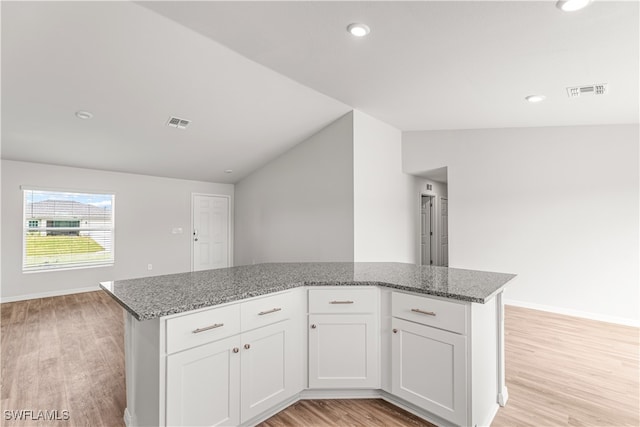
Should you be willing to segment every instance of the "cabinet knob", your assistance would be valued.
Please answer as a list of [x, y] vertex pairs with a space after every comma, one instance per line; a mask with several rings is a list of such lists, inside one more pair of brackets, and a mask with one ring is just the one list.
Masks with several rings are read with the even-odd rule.
[[236, 347], [232, 349], [233, 354], [234, 353], [238, 353], [239, 352], [239, 348]]
[[250, 349], [251, 345], [250, 347], [250, 344], [245, 344], [244, 347], [244, 349]]
[[398, 331], [399, 330], [394, 328], [393, 331], [393, 333], [397, 333]]
[[311, 329], [316, 329], [316, 325], [314, 324], [312, 324], [311, 327]]

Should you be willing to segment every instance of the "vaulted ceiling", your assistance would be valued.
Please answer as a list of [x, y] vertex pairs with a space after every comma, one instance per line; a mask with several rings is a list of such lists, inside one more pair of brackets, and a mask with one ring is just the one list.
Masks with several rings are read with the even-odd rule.
[[[639, 2], [595, 1], [586, 9], [573, 13], [562, 12], [550, 1], [487, 2], [483, 1], [343, 2], [216, 2], [210, 1], [110, 2], [2, 2], [2, 158], [218, 182], [235, 182], [355, 107], [402, 130], [457, 129], [639, 123]], [[608, 94], [568, 98], [566, 87], [608, 82]], [[372, 30], [366, 38], [355, 39], [345, 29], [352, 22], [365, 22]], [[185, 130], [165, 126], [171, 115], [192, 120]], [[546, 101], [530, 105], [523, 97], [533, 94], [545, 94]], [[76, 111], [91, 111], [93, 119], [77, 119]]]

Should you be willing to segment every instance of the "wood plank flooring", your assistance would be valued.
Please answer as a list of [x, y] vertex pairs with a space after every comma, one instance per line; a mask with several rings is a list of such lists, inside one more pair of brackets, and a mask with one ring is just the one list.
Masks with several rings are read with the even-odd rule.
[[[1, 390], [0, 394], [2, 426], [54, 425], [59, 426], [123, 426], [122, 416], [126, 405], [124, 375], [124, 330], [122, 309], [106, 293], [100, 291], [0, 304]], [[21, 411], [33, 411], [32, 415], [24, 412], [22, 421], [8, 420], [5, 411]], [[44, 421], [43, 417], [53, 417], [55, 421]], [[68, 420], [60, 419], [66, 417], [64, 411], [68, 411]], [[41, 415], [37, 411], [50, 411]]]
[[435, 427], [434, 425], [381, 399], [370, 399], [332, 400], [300, 400], [257, 426], [262, 427], [313, 427], [356, 426], [415, 427]]
[[[0, 304], [0, 348], [1, 364], [0, 425], [7, 426], [123, 426], [122, 416], [125, 406], [123, 331], [122, 309], [102, 291]], [[500, 409], [493, 423], [494, 427], [535, 426], [640, 426], [639, 365], [640, 334], [639, 329], [507, 306], [505, 323], [506, 345], [506, 374], [510, 397], [506, 407]], [[357, 400], [315, 400], [298, 402], [263, 423], [260, 427], [311, 426], [430, 426], [425, 422], [380, 399]], [[57, 410], [60, 418], [64, 409], [69, 411], [69, 420], [31, 422], [7, 420], [4, 410], [34, 410], [34, 418], [39, 410]]]
[[506, 379], [509, 395], [506, 407], [500, 409], [492, 425], [496, 427], [529, 426], [590, 426], [599, 427], [640, 426], [640, 374], [639, 369], [640, 329], [511, 306], [506, 306], [505, 323], [505, 341]]

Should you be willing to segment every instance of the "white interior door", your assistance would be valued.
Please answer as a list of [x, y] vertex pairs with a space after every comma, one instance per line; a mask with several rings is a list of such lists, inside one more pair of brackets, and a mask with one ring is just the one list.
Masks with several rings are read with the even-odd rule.
[[193, 194], [192, 203], [193, 226], [192, 235], [192, 271], [229, 267], [229, 250], [229, 198], [224, 196], [198, 195]]
[[421, 265], [429, 265], [433, 263], [431, 248], [432, 228], [431, 226], [432, 222], [431, 214], [432, 202], [430, 197], [422, 195], [421, 200]]
[[441, 222], [440, 220], [441, 228], [441, 258], [443, 266], [448, 266], [449, 262], [448, 261], [448, 200], [445, 198], [441, 198]]

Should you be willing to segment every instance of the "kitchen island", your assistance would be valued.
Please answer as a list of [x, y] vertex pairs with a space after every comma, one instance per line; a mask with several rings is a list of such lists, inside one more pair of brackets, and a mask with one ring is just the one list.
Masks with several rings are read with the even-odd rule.
[[504, 379], [502, 290], [515, 275], [398, 263], [271, 263], [101, 283], [101, 287], [125, 308], [125, 346], [127, 397], [126, 425], [253, 425], [298, 400], [306, 398], [337, 398], [380, 397], [440, 425], [488, 425], [507, 397]]

